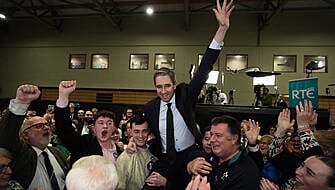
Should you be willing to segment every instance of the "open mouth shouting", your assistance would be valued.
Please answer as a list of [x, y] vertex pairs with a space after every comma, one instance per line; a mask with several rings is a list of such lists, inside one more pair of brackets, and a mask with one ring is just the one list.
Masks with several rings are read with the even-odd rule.
[[50, 132], [48, 131], [46, 131], [42, 133], [42, 136], [46, 136], [49, 137], [50, 136]]
[[108, 131], [107, 130], [103, 130], [101, 133], [101, 137], [105, 139], [106, 138], [108, 138]]

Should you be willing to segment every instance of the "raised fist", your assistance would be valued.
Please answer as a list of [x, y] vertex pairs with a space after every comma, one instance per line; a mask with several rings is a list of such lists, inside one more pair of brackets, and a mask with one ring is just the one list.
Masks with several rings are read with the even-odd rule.
[[18, 103], [22, 103], [29, 104], [34, 100], [38, 99], [41, 93], [37, 86], [33, 85], [26, 84], [18, 87], [15, 100]]

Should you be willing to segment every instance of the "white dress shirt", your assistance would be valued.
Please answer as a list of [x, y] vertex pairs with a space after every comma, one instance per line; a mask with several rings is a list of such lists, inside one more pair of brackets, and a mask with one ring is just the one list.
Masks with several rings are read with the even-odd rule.
[[[186, 124], [176, 106], [175, 99], [175, 94], [170, 101], [169, 103], [171, 103], [171, 108], [173, 115], [174, 130], [175, 146], [176, 151], [179, 152], [186, 149], [195, 143], [195, 138], [188, 128]], [[166, 138], [167, 140], [166, 131], [166, 115], [168, 107], [166, 102], [161, 101], [160, 105], [159, 124], [159, 128], [161, 140], [163, 147], [161, 148], [163, 148], [162, 152], [166, 154]]]

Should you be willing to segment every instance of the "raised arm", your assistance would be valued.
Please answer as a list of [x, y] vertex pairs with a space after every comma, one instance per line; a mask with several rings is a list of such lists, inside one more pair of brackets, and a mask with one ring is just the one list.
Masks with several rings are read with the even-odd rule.
[[249, 123], [248, 121], [249, 127], [246, 123], [242, 123], [242, 126], [245, 132], [245, 135], [248, 140], [248, 147], [249, 149], [248, 154], [252, 159], [255, 163], [260, 171], [263, 169], [264, 164], [262, 155], [257, 142], [257, 138], [259, 134], [260, 130], [260, 127], [258, 122], [254, 120], [250, 119], [249, 118]]
[[61, 81], [59, 84], [59, 96], [56, 103], [54, 118], [55, 118], [56, 132], [58, 136], [65, 145], [69, 150], [71, 153], [71, 157], [75, 159], [80, 157], [80, 154], [82, 149], [88, 147], [82, 147], [81, 138], [80, 134], [76, 132], [72, 126], [72, 122], [70, 116], [70, 112], [68, 107], [69, 97], [71, 93], [75, 90], [76, 86], [76, 81], [74, 80], [70, 80], [72, 81]]
[[286, 131], [292, 126], [293, 126], [294, 122], [294, 120], [291, 124], [290, 115], [290, 110], [286, 108], [287, 109], [283, 109], [282, 112], [279, 113], [277, 124], [277, 129], [275, 133], [275, 136], [278, 137], [284, 136]]
[[14, 99], [14, 103], [29, 104], [33, 101], [37, 99], [40, 95], [41, 93], [37, 86], [33, 85], [25, 84], [27, 85], [22, 85], [18, 87], [16, 95], [16, 98]]
[[219, 0], [217, 0], [217, 7], [212, 9], [214, 12], [219, 25], [219, 27], [216, 33], [214, 38], [217, 43], [222, 43], [228, 30], [230, 26], [230, 16], [232, 12], [235, 7], [233, 4], [233, 0], [231, 1], [227, 4], [227, 0], [224, 0], [223, 4], [221, 5]]
[[284, 147], [283, 148], [285, 138], [285, 134], [286, 130], [293, 126], [295, 120], [290, 121], [290, 110], [286, 108], [281, 111], [278, 116], [277, 126], [277, 130], [275, 133], [275, 137], [269, 146], [269, 157], [272, 157], [278, 154], [283, 151]]
[[311, 123], [313, 119], [313, 106], [311, 101], [304, 100], [304, 102], [299, 102], [299, 105], [296, 105], [296, 118], [297, 122], [298, 130], [305, 128], [309, 128], [309, 126]]
[[260, 127], [258, 122], [254, 120], [250, 119], [249, 120], [249, 128], [246, 124], [242, 124], [242, 126], [245, 132], [246, 137], [248, 140], [248, 144], [251, 145], [255, 145], [256, 147], [257, 142], [257, 138], [259, 134], [260, 130]]
[[68, 81], [61, 81], [59, 85], [59, 96], [56, 103], [58, 107], [62, 107], [63, 108], [67, 106], [69, 101], [69, 96], [74, 90], [75, 92], [76, 84], [77, 84], [76, 80], [72, 80]]
[[30, 154], [29, 148], [25, 148], [26, 144], [21, 143], [19, 136], [19, 131], [25, 117], [25, 114], [30, 103], [35, 100], [40, 96], [40, 91], [36, 85], [25, 84], [18, 87], [17, 89], [16, 98], [11, 100], [9, 106], [9, 111], [6, 112], [0, 120], [0, 147], [3, 147], [9, 150], [13, 155], [16, 159], [22, 153], [26, 155]]
[[310, 125], [316, 124], [317, 120], [317, 115], [315, 111], [314, 109], [313, 111], [313, 106], [311, 101], [304, 100], [304, 102], [299, 102], [299, 105], [296, 105], [296, 117], [298, 129], [298, 133], [301, 139], [302, 144], [303, 148], [304, 151], [308, 150], [319, 145], [316, 140], [310, 127]]
[[189, 84], [190, 85], [188, 95], [187, 97], [190, 98], [190, 102], [196, 102], [199, 94], [204, 84], [208, 77], [209, 72], [212, 70], [213, 66], [217, 59], [220, 53], [227, 30], [228, 31], [230, 24], [230, 15], [234, 8], [232, 0], [227, 5], [227, 0], [224, 0], [223, 4], [221, 5], [219, 0], [217, 0], [217, 8], [213, 9], [219, 26], [215, 34], [214, 38], [205, 53], [202, 59], [199, 67], [193, 78]]

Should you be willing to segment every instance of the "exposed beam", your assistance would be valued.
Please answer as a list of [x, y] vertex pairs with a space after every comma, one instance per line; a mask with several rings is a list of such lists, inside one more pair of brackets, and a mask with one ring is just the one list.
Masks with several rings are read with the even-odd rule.
[[92, 4], [77, 3], [69, 1], [70, 0], [59, 0], [57, 1], [62, 2], [68, 4], [61, 7], [62, 6], [53, 6], [54, 9], [65, 9], [66, 7], [69, 8], [86, 8], [90, 10], [96, 11], [100, 11], [98, 9], [93, 6], [92, 5]]
[[[39, 0], [39, 1], [47, 10], [43, 13], [38, 15], [41, 16], [42, 16], [48, 13], [49, 12], [50, 12], [52, 16], [57, 16], [55, 17], [59, 16], [58, 12], [56, 11], [52, 8], [45, 2], [43, 1], [45, 0]], [[54, 22], [58, 29], [59, 28], [61, 30], [62, 30], [63, 22], [61, 19], [54, 19]]]
[[110, 23], [112, 23], [113, 26], [119, 31], [121, 31], [120, 22], [120, 21], [117, 22], [108, 12], [101, 3], [98, 2], [98, 0], [92, 0], [95, 4], [99, 10]]
[[277, 0], [277, 4], [275, 6], [270, 0], [267, 5], [266, 3], [264, 6], [265, 9], [272, 9], [272, 11], [270, 14], [266, 13], [260, 14], [258, 16], [258, 21], [257, 38], [257, 46], [260, 46], [261, 40], [261, 33], [264, 29], [265, 27], [269, 25], [271, 20], [281, 11], [282, 11], [285, 5], [287, 4], [288, 0]]
[[333, 6], [334, 8], [335, 6], [335, 1], [333, 0], [322, 0], [325, 2]]
[[127, 11], [129, 13], [131, 13], [140, 8], [144, 6], [154, 2], [153, 0], [143, 0], [145, 1], [141, 1], [141, 3], [137, 5], [135, 5], [135, 7]]
[[23, 11], [24, 12], [25, 12], [30, 16], [41, 23], [48, 26], [48, 27], [52, 27], [51, 28], [60, 32], [61, 31], [61, 27], [60, 29], [59, 26], [56, 25], [40, 18], [36, 13], [33, 13], [27, 8], [22, 7], [21, 4], [16, 2], [12, 0], [8, 0], [8, 1], [19, 9]]
[[[271, 20], [280, 12], [284, 10], [284, 6], [287, 4], [288, 0], [277, 0], [277, 4], [275, 6], [270, 0], [269, 4], [264, 5], [267, 6], [271, 6], [273, 8], [271, 13], [269, 14], [266, 13], [261, 15], [259, 24], [259, 29], [262, 30], [268, 25], [269, 25]], [[271, 11], [271, 8], [270, 9]]]

